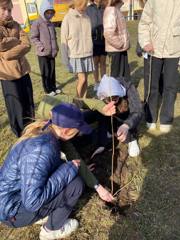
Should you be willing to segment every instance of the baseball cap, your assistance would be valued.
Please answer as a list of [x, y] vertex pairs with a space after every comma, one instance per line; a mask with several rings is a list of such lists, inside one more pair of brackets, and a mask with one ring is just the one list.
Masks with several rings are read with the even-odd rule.
[[79, 130], [81, 132], [85, 134], [89, 134], [92, 132], [92, 128], [84, 121], [84, 117], [83, 114], [75, 105], [67, 103], [62, 103], [58, 105], [57, 105], [51, 109], [52, 116], [51, 121], [51, 123], [63, 128], [75, 128]]

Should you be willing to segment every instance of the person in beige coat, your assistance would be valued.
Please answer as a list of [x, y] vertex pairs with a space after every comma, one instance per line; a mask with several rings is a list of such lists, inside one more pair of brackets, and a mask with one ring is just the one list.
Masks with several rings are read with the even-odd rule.
[[103, 22], [104, 30], [105, 44], [105, 48], [107, 52], [111, 59], [111, 75], [115, 78], [121, 77], [125, 77], [126, 79], [130, 79], [130, 71], [128, 61], [128, 57], [127, 50], [129, 49], [130, 45], [130, 41], [129, 34], [127, 28], [125, 19], [120, 9], [123, 4], [123, 0], [108, 0], [107, 3], [104, 13]]
[[11, 15], [11, 11], [13, 6], [11, 0], [1, 0], [0, 5], [0, 76], [1, 84], [6, 106], [11, 128], [17, 137], [21, 136], [21, 133], [26, 125], [31, 122], [34, 117], [34, 107], [32, 85], [31, 80], [29, 75], [30, 67], [24, 55], [30, 50], [30, 43], [27, 34], [21, 29], [19, 24], [12, 19]]
[[159, 105], [158, 101], [159, 93], [159, 87], [160, 75], [163, 68], [163, 91], [162, 102], [160, 108], [160, 131], [166, 133], [171, 130], [174, 114], [174, 105], [176, 97], [177, 92], [178, 72], [178, 63], [180, 55], [180, 1], [178, 0], [171, 1], [167, 0], [148, 0], [145, 5], [139, 24], [138, 33], [139, 42], [142, 49], [150, 55], [149, 59], [150, 63], [149, 82], [145, 86], [145, 92], [147, 92], [146, 100], [145, 105], [145, 114], [147, 126], [150, 130], [155, 130], [158, 117]]
[[91, 32], [91, 24], [90, 19], [85, 12], [87, 6], [88, 0], [74, 0], [68, 12], [64, 18], [62, 23], [61, 30], [61, 53], [62, 61], [69, 71], [70, 72], [77, 74], [78, 79], [76, 88], [78, 97], [84, 97], [87, 91], [87, 87], [88, 73], [94, 71], [93, 54], [93, 48]]

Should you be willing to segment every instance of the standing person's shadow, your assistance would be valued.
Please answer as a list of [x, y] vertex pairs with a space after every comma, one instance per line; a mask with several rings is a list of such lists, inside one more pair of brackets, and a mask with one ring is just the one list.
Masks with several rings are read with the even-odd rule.
[[110, 230], [109, 235], [109, 240], [119, 240], [123, 239], [134, 240], [142, 240], [140, 239], [154, 240], [158, 239], [167, 240], [171, 239], [176, 240], [180, 239], [180, 219], [178, 219], [180, 215], [180, 137], [180, 117], [177, 117], [174, 121], [173, 127], [171, 132], [167, 134], [160, 134], [160, 132], [155, 133], [145, 132], [141, 138], [140, 143], [142, 146], [142, 161], [144, 170], [144, 176], [142, 182], [142, 186], [139, 198], [132, 208], [128, 210], [126, 217], [120, 216]]
[[144, 67], [143, 66], [139, 66], [139, 65], [138, 61], [133, 61], [129, 63], [130, 68], [131, 72], [131, 79], [136, 88], [139, 86], [139, 83], [143, 75], [143, 71]]

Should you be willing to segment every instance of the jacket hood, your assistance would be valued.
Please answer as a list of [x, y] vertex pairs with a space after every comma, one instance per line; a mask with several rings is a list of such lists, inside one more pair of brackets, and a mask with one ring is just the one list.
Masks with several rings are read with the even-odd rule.
[[71, 15], [73, 15], [77, 17], [80, 17], [86, 15], [85, 11], [84, 13], [80, 13], [78, 10], [71, 8], [70, 8], [68, 13]]
[[40, 14], [43, 19], [45, 19], [44, 14], [47, 10], [51, 10], [55, 11], [54, 8], [54, 1], [52, 0], [43, 0], [40, 7]]
[[106, 97], [117, 96], [122, 97], [126, 96], [126, 90], [122, 84], [117, 80], [115, 78], [104, 75], [100, 82], [97, 93], [97, 97], [101, 100], [105, 99]]

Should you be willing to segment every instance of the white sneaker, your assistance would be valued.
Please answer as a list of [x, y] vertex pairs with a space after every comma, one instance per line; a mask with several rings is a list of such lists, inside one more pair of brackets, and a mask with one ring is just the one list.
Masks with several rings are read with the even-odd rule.
[[146, 122], [146, 127], [147, 125], [148, 130], [156, 130], [156, 123], [152, 123]]
[[140, 153], [140, 149], [138, 145], [137, 140], [135, 140], [128, 143], [128, 152], [130, 157], [137, 157]]
[[62, 93], [61, 89], [56, 89], [55, 93], [58, 94]]
[[57, 93], [53, 91], [47, 94], [47, 95], [51, 96], [55, 96], [56, 94]]
[[100, 83], [96, 83], [94, 86], [93, 90], [96, 91], [98, 90], [99, 84]]
[[42, 225], [41, 229], [40, 234], [39, 236], [40, 240], [51, 240], [60, 239], [64, 238], [68, 236], [78, 228], [79, 224], [77, 220], [75, 219], [67, 219], [66, 223], [60, 228], [62, 229], [51, 231], [46, 231]]
[[47, 222], [48, 218], [48, 216], [35, 222], [34, 224], [39, 225], [43, 225]]
[[171, 131], [172, 127], [172, 125], [170, 124], [160, 124], [160, 132], [165, 133], [169, 133]]

